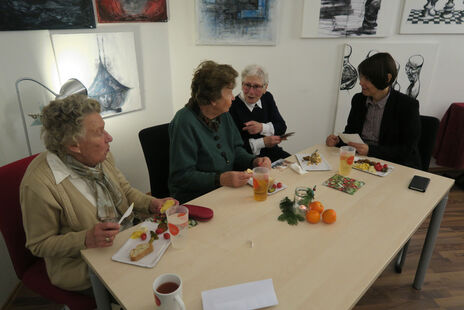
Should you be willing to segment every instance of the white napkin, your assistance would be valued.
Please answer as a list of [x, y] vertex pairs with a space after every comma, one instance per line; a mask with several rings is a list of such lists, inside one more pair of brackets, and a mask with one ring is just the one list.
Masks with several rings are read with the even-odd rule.
[[349, 144], [347, 143], [351, 142], [364, 144], [364, 142], [357, 132], [356, 134], [348, 134], [340, 133], [339, 136], [345, 144]]
[[204, 291], [202, 293], [203, 310], [230, 310], [257, 309], [273, 306], [278, 304], [278, 302], [273, 285], [272, 279], [263, 280], [252, 282]]
[[290, 166], [291, 169], [297, 173], [301, 175], [305, 174], [308, 172], [304, 170], [303, 170], [299, 164], [297, 163], [292, 163]]

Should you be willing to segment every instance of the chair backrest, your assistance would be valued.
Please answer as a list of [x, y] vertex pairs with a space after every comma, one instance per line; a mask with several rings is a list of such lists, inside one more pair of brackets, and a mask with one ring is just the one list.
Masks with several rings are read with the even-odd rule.
[[25, 246], [26, 239], [23, 225], [19, 194], [20, 183], [29, 164], [37, 155], [36, 154], [14, 162], [0, 168], [0, 230], [4, 238], [8, 250], [17, 276], [21, 280], [28, 267], [38, 260]]
[[418, 147], [419, 149], [421, 160], [421, 164], [422, 170], [427, 171], [429, 167], [431, 158], [435, 145], [438, 130], [440, 121], [437, 118], [429, 116], [424, 116], [420, 115], [421, 123], [421, 134]]
[[168, 182], [169, 172], [169, 150], [170, 144], [168, 128], [169, 123], [167, 123], [143, 129], [139, 133], [139, 138], [143, 151], [148, 169], [150, 182], [151, 195], [157, 197], [161, 198], [169, 196]]

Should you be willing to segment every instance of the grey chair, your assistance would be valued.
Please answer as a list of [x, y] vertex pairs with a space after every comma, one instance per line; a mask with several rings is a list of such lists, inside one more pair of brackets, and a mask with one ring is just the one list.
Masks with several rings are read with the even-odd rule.
[[166, 197], [170, 196], [168, 187], [169, 167], [169, 151], [170, 143], [168, 129], [169, 123], [159, 125], [143, 129], [139, 133], [139, 138], [143, 151], [149, 174], [151, 195], [160, 198]]
[[[439, 121], [437, 118], [429, 116], [424, 116], [420, 115], [421, 123], [421, 134], [418, 146], [420, 154], [421, 160], [421, 170], [428, 171], [432, 154], [435, 146], [439, 125]], [[397, 273], [401, 273], [405, 260], [408, 248], [410, 243], [410, 238], [400, 251], [397, 256], [395, 265], [395, 269]]]

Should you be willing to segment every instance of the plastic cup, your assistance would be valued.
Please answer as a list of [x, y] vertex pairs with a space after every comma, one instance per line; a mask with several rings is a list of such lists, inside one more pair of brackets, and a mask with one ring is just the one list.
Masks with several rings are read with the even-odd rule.
[[255, 167], [253, 170], [253, 183], [254, 199], [257, 201], [264, 201], [268, 198], [267, 197], [269, 182], [269, 169], [264, 167]]
[[348, 146], [343, 146], [341, 147], [340, 148], [340, 159], [339, 174], [344, 176], [348, 176], [351, 172], [355, 154], [356, 150], [354, 147]]
[[168, 224], [168, 228], [171, 236], [171, 243], [174, 248], [181, 249], [185, 248], [187, 242], [186, 237], [188, 229], [188, 219], [189, 209], [182, 205], [175, 205], [166, 210], [166, 215]]

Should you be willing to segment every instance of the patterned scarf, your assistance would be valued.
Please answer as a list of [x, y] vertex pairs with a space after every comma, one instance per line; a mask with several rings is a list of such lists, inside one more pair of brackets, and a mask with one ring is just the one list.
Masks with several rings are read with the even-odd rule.
[[73, 157], [67, 154], [63, 163], [78, 175], [87, 183], [94, 193], [96, 199], [97, 209], [97, 218], [101, 221], [117, 221], [120, 217], [117, 207], [122, 201], [122, 196], [119, 191], [105, 174], [102, 168], [102, 163], [98, 164], [95, 168], [89, 167], [79, 162]]

